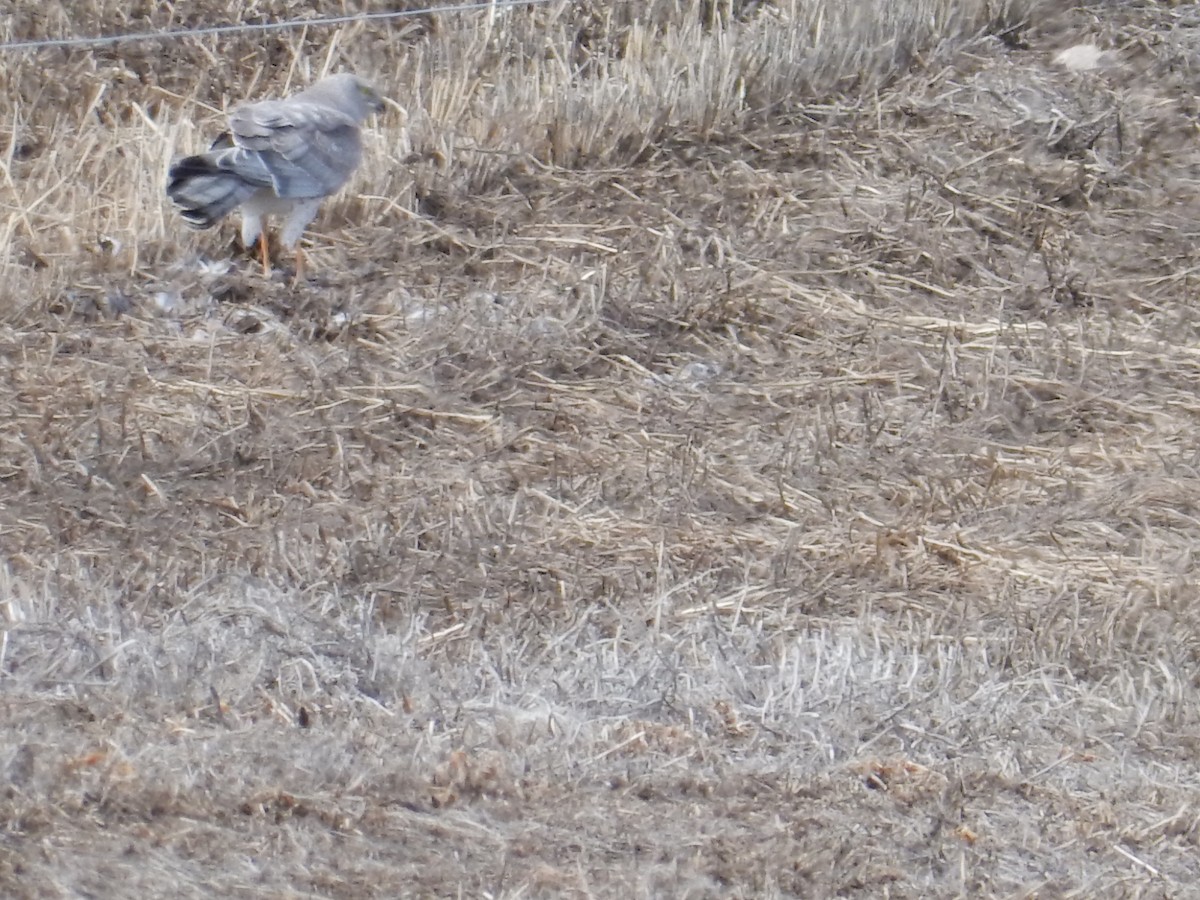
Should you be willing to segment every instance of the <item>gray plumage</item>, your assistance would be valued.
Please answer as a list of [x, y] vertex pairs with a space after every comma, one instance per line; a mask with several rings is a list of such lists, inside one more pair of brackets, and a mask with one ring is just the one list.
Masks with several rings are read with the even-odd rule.
[[229, 116], [229, 131], [217, 138], [208, 152], [178, 160], [169, 168], [167, 193], [191, 228], [208, 229], [236, 208], [242, 208], [242, 242], [248, 247], [261, 237], [265, 215], [285, 215], [280, 241], [285, 249], [292, 249], [315, 214], [322, 200], [345, 185], [362, 158], [360, 126], [370, 114], [383, 108], [380, 96], [368, 83], [351, 74], [338, 74], [320, 80], [309, 88], [284, 99], [265, 100], [236, 107]]

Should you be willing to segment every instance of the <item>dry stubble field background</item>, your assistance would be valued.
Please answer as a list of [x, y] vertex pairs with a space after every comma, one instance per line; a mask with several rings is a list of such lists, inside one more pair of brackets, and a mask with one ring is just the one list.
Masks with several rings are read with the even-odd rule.
[[[1192, 310], [1200, 213], [1200, 6], [1184, 3], [898, 2], [653, 0], [400, 19], [387, 23], [84, 49], [6, 52], [0, 90], [0, 349], [0, 893], [7, 896], [1183, 897], [1200, 876], [1197, 543], [1200, 539], [1200, 314]], [[204, 145], [231, 103], [304, 85], [328, 66], [368, 74], [398, 103], [372, 124], [364, 169], [310, 230], [311, 281], [266, 280], [234, 247], [236, 228], [187, 233], [161, 194], [168, 160]], [[104, 33], [344, 11], [341, 3], [91, 3], [9, 4], [3, 39]], [[1054, 58], [1082, 41], [1111, 51], [1096, 70], [1072, 71]]]

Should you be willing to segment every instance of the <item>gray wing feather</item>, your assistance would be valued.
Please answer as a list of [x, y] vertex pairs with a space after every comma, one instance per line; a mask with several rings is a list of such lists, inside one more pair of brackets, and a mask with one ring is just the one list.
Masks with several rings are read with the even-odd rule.
[[[217, 138], [208, 152], [174, 161], [168, 172], [167, 193], [180, 209], [189, 226], [207, 228], [238, 206], [273, 197], [294, 202], [284, 229], [293, 244], [315, 211], [317, 201], [344, 186], [363, 155], [359, 127], [371, 112], [380, 110], [383, 101], [370, 86], [348, 72], [323, 79], [306, 90], [283, 100], [267, 100], [236, 107], [230, 115], [230, 131]], [[252, 216], [259, 216], [265, 208], [260, 202]]]
[[233, 147], [221, 152], [216, 161], [219, 167], [233, 172], [250, 182], [264, 186], [270, 185], [278, 196], [284, 198], [305, 198], [325, 196], [334, 192], [346, 182], [361, 158], [361, 143], [357, 119], [337, 109], [296, 98], [282, 101], [264, 101], [239, 107], [231, 114], [230, 125]]

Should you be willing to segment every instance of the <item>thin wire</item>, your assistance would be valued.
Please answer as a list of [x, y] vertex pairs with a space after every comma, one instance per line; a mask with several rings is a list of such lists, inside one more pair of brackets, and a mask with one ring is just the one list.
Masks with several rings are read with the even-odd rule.
[[556, 0], [478, 0], [474, 2], [414, 9], [256, 23], [233, 24], [187, 29], [166, 30], [155, 32], [136, 32], [102, 36], [28, 40], [0, 43], [0, 52], [31, 50], [44, 48], [87, 47], [109, 46], [115, 43], [154, 40], [172, 40], [186, 37], [224, 35], [273, 31], [302, 27], [338, 25], [359, 22], [415, 17], [423, 15], [542, 5]]

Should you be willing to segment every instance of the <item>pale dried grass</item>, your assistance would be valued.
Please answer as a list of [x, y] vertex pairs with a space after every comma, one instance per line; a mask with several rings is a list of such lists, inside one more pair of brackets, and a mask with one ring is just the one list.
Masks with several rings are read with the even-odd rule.
[[[898, 3], [871, 19], [861, 4], [665, 4], [543, 11], [187, 48], [190, 70], [142, 55], [67, 54], [49, 81], [33, 59], [8, 70], [7, 284], [0, 442], [4, 542], [0, 880], [7, 894], [654, 896], [1152, 896], [1183, 892], [1196, 875], [1196, 514], [1197, 328], [1189, 305], [1196, 163], [1177, 10], [1096, 5], [1013, 31], [1017, 19], [1048, 7]], [[222, 105], [344, 62], [374, 73], [408, 111], [383, 116], [357, 189], [329, 205], [313, 233], [322, 279], [294, 290], [238, 264], [228, 273], [198, 268], [195, 254], [224, 259], [228, 235], [185, 236], [162, 202], [157, 177], [171, 155], [202, 144]], [[1084, 38], [1121, 50], [1116, 68], [1083, 77], [1054, 67], [1057, 50]], [[115, 4], [95, 5], [97, 29], [129, 25]]]

